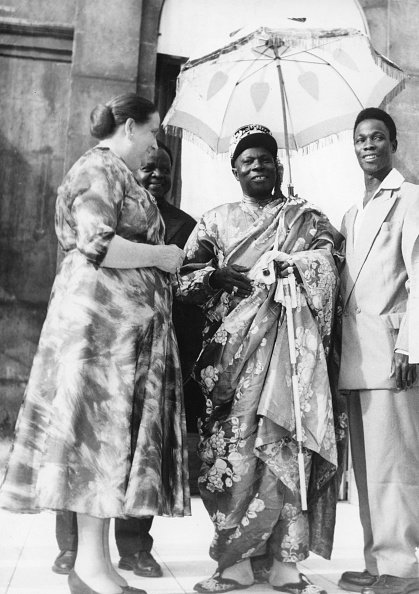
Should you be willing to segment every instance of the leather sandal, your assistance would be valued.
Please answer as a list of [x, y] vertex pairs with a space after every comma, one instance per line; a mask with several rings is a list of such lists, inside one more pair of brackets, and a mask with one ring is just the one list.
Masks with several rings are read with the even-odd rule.
[[223, 578], [217, 573], [208, 579], [197, 583], [193, 589], [197, 592], [204, 594], [217, 593], [222, 593], [242, 589], [246, 589], [252, 586], [254, 583], [248, 585], [242, 584], [235, 580], [230, 578]]
[[312, 583], [304, 574], [299, 573], [300, 581], [295, 583], [286, 583], [280, 586], [276, 586], [271, 584], [274, 590], [290, 594], [327, 594], [325, 590], [322, 589], [318, 586]]

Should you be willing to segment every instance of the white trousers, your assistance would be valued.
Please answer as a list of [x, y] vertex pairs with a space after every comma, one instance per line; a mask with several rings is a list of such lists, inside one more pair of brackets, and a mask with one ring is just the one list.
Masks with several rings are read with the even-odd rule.
[[380, 575], [387, 574], [400, 577], [419, 577], [419, 566], [416, 550], [419, 545], [419, 388], [414, 388], [406, 392], [397, 393], [389, 390], [370, 390], [352, 391], [348, 397], [348, 407], [352, 457], [360, 506], [360, 516], [364, 534], [364, 552], [366, 567], [371, 573]]

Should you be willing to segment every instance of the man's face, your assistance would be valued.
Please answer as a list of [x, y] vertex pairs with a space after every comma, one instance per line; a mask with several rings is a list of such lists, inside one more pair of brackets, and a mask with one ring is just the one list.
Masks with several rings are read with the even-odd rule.
[[357, 158], [361, 168], [366, 174], [383, 179], [389, 172], [392, 168], [393, 155], [397, 147], [397, 140], [390, 141], [390, 132], [382, 120], [368, 119], [361, 122], [357, 127], [354, 134], [354, 145]]
[[237, 158], [233, 169], [233, 173], [241, 186], [243, 193], [255, 199], [268, 197], [271, 193], [275, 185], [276, 179], [276, 169], [274, 159], [270, 152], [263, 146], [258, 148], [249, 148], [243, 151]]
[[158, 200], [163, 199], [171, 187], [171, 164], [169, 156], [165, 150], [159, 147], [157, 150], [148, 154], [138, 170], [136, 172], [136, 177], [145, 188], [149, 190], [152, 195]]

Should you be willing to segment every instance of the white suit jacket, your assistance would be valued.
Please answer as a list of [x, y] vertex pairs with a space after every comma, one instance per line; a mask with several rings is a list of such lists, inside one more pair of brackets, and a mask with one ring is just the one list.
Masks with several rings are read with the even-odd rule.
[[[343, 303], [342, 336], [342, 354], [339, 387], [343, 389], [395, 389], [395, 382], [391, 372], [394, 349], [399, 348], [411, 353], [411, 362], [419, 355], [419, 313], [417, 309], [419, 301], [419, 186], [406, 182], [399, 172], [394, 168], [382, 183], [379, 191], [369, 204], [354, 242], [354, 223], [357, 213], [357, 206], [352, 207], [345, 215], [342, 224], [342, 233], [346, 239], [346, 259], [341, 278], [341, 287]], [[409, 296], [409, 284], [413, 289]]]

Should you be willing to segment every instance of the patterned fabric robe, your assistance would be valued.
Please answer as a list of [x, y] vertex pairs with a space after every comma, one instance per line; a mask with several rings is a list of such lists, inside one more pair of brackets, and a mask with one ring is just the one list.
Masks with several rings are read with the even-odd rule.
[[[307, 557], [309, 549], [329, 558], [332, 546], [338, 485], [338, 445], [341, 454], [346, 421], [344, 411], [335, 409], [329, 382], [328, 365], [337, 287], [337, 273], [333, 256], [336, 233], [324, 215], [301, 199], [293, 198], [283, 202], [276, 200], [257, 212], [244, 202], [223, 205], [205, 213], [185, 247], [187, 259], [182, 270], [182, 295], [185, 300], [202, 304], [207, 316], [203, 349], [195, 368], [195, 377], [201, 383], [207, 402], [206, 416], [202, 420], [199, 451], [203, 463], [200, 479], [201, 494], [215, 527], [215, 537], [211, 547], [211, 556], [218, 561], [220, 571], [246, 558], [275, 557], [282, 561], [298, 561]], [[268, 285], [260, 271], [268, 265], [273, 249], [292, 255], [303, 282], [298, 289], [299, 306], [295, 316], [297, 366], [307, 481], [309, 485], [309, 514], [301, 512], [290, 361], [285, 308], [275, 298], [278, 282], [275, 275]], [[212, 288], [207, 281], [212, 270], [227, 265], [237, 264], [250, 268], [249, 276], [254, 278], [252, 295], [244, 299]]]

